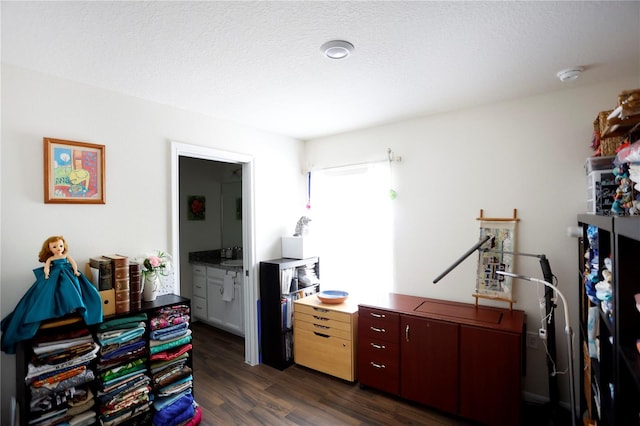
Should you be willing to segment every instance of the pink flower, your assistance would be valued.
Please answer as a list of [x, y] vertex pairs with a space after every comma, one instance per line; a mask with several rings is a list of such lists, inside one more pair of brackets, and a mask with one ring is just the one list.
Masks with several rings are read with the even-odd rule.
[[160, 258], [157, 256], [151, 255], [153, 256], [149, 256], [148, 260], [152, 267], [155, 268], [160, 266], [162, 262]]

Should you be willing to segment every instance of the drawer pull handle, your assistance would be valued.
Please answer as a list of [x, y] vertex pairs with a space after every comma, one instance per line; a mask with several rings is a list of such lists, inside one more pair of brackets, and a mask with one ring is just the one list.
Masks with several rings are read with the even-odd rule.
[[370, 343], [371, 346], [376, 349], [386, 349], [386, 346], [385, 345], [381, 345], [373, 343]]
[[314, 315], [313, 318], [317, 320], [324, 321], [328, 321], [329, 319], [330, 318], [322, 317]]
[[314, 334], [320, 337], [327, 338], [331, 337], [328, 335], [316, 332], [314, 332]]
[[312, 324], [315, 326], [313, 327], [324, 329], [329, 329], [332, 327], [326, 326], [325, 326], [317, 324]]
[[372, 362], [370, 362], [371, 366], [375, 367], [374, 368], [384, 369], [387, 367], [383, 364], [379, 364]]
[[371, 330], [375, 332], [381, 333], [385, 333], [387, 331], [383, 328], [370, 327]]
[[313, 309], [316, 311], [324, 313], [328, 313], [330, 311], [326, 309], [318, 308], [314, 307]]
[[409, 326], [407, 323], [405, 331], [405, 336], [406, 342], [409, 342]]
[[373, 317], [378, 318], [386, 318], [385, 314], [380, 314], [372, 312], [369, 314]]

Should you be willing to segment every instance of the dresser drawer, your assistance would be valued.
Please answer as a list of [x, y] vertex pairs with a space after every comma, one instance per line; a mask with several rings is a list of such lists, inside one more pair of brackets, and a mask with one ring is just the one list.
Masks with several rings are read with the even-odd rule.
[[192, 273], [194, 277], [197, 276], [205, 276], [206, 274], [206, 266], [204, 265], [196, 264], [192, 264]]
[[212, 267], [207, 265], [206, 269], [206, 273], [207, 279], [214, 279], [223, 280], [226, 273], [225, 269]]
[[205, 298], [207, 297], [206, 288], [206, 279], [203, 275], [202, 277], [198, 276], [194, 276], [193, 281], [193, 291], [192, 289], [193, 294], [192, 294], [194, 298], [197, 297]]
[[301, 327], [296, 323], [294, 330], [294, 361], [298, 364], [350, 381], [355, 381], [355, 355], [352, 341], [332, 336], [325, 335], [311, 331]]
[[399, 358], [399, 344], [361, 339], [358, 345], [358, 370], [359, 380], [361, 384], [385, 391], [394, 394], [399, 394], [400, 388], [400, 381], [399, 377], [400, 373]]
[[203, 320], [207, 320], [207, 306], [206, 299], [199, 297], [193, 297], [192, 302], [192, 315], [196, 318], [202, 319]]
[[373, 341], [369, 339], [363, 339], [360, 343], [359, 350], [367, 359], [376, 362], [395, 365], [398, 364], [399, 356], [399, 343], [394, 343], [379, 341]]
[[399, 341], [399, 326], [400, 328], [399, 314], [391, 312], [361, 307], [359, 313], [358, 325], [359, 323], [358, 333], [360, 339], [370, 339], [373, 341], [380, 341], [396, 343]]
[[320, 320], [326, 321], [329, 320], [351, 324], [352, 320], [352, 314], [348, 312], [343, 312], [331, 309], [315, 306], [311, 306], [300, 303], [295, 304], [295, 312], [309, 315], [317, 318]]
[[337, 337], [351, 341], [353, 338], [352, 324], [329, 319], [320, 319], [316, 316], [299, 312], [296, 309], [295, 316], [294, 328], [298, 328], [314, 332], [333, 337]]

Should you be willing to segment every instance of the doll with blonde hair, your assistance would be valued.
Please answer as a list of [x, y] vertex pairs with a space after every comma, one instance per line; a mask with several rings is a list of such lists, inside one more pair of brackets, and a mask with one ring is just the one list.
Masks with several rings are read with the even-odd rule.
[[49, 279], [51, 261], [59, 259], [66, 259], [72, 266], [75, 275], [79, 277], [80, 273], [78, 271], [76, 262], [68, 254], [68, 246], [63, 236], [53, 236], [48, 238], [47, 238], [43, 244], [38, 257], [40, 262], [44, 262], [45, 264], [44, 268], [45, 278]]
[[10, 354], [15, 353], [15, 347], [18, 342], [30, 339], [35, 335], [42, 321], [60, 318], [70, 315], [80, 316], [88, 326], [102, 322], [103, 314], [100, 294], [93, 284], [78, 270], [76, 262], [68, 255], [68, 245], [62, 236], [57, 235], [47, 238], [44, 242], [38, 256], [39, 261], [46, 265], [33, 270], [37, 280], [27, 291], [20, 300], [14, 310], [2, 320], [0, 327], [2, 332], [1, 341], [1, 350]]

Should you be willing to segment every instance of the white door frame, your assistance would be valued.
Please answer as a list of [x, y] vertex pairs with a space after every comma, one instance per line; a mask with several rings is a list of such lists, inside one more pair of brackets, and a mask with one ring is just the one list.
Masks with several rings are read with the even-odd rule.
[[[180, 278], [179, 221], [179, 157], [183, 156], [229, 163], [242, 163], [242, 210], [244, 283], [243, 281], [244, 305], [245, 343], [245, 362], [251, 365], [257, 365], [259, 361], [259, 348], [257, 322], [257, 283], [253, 265], [255, 265], [254, 190], [254, 170], [253, 157], [249, 155], [218, 150], [211, 148], [171, 141], [171, 171], [172, 181], [171, 185], [172, 197], [172, 251], [174, 255], [175, 275]], [[180, 294], [180, 288], [176, 288], [175, 293]]]

